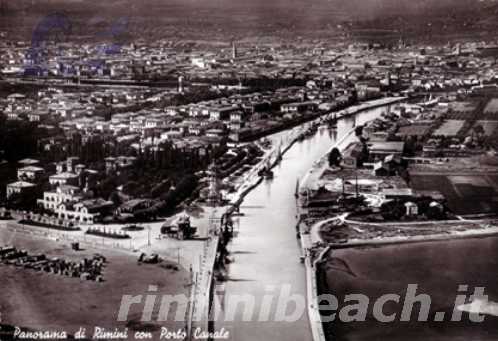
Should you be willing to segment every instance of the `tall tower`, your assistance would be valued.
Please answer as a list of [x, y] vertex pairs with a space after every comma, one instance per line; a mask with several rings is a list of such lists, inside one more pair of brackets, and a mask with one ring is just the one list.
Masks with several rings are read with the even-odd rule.
[[403, 36], [400, 36], [399, 38], [398, 45], [398, 49], [404, 49], [406, 45], [404, 40]]
[[184, 92], [184, 83], [183, 85], [184, 78], [183, 76], [179, 76], [178, 79], [178, 92], [181, 94], [185, 93]]
[[232, 58], [234, 61], [237, 57], [237, 49], [236, 44], [234, 40], [232, 40]]
[[208, 204], [209, 206], [214, 207], [218, 206], [221, 202], [222, 201], [222, 197], [219, 186], [220, 185], [218, 175], [218, 171], [216, 167], [213, 162], [212, 166], [211, 164], [208, 169], [209, 175], [208, 198], [207, 197]]

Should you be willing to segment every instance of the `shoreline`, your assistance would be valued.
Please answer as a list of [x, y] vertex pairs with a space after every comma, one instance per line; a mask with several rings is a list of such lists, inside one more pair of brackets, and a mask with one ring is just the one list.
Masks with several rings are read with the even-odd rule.
[[441, 233], [429, 235], [406, 237], [390, 237], [380, 238], [376, 240], [367, 240], [363, 241], [359, 240], [355, 240], [345, 243], [328, 243], [327, 245], [334, 249], [362, 248], [367, 247], [375, 247], [399, 245], [420, 243], [439, 242], [467, 239], [478, 239], [498, 236], [498, 226], [484, 230], [471, 230], [460, 232], [446, 233], [448, 234]]

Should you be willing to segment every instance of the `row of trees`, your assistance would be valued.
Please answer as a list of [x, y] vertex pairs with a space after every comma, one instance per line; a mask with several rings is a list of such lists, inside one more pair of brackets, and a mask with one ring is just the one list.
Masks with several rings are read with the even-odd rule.
[[39, 129], [33, 124], [29, 122], [14, 120], [7, 120], [3, 114], [0, 114], [0, 159], [4, 159], [11, 162], [14, 162], [33, 155], [37, 153], [37, 143], [38, 139], [46, 135], [46, 131]]

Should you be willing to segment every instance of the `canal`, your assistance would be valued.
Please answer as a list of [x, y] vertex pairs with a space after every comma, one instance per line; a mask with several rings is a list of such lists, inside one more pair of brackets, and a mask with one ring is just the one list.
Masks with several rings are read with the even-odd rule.
[[[244, 216], [236, 218], [236, 235], [229, 247], [233, 261], [228, 268], [228, 280], [218, 287], [217, 296], [220, 297], [222, 309], [229, 310], [229, 306], [234, 306], [232, 297], [253, 297], [254, 308], [250, 319], [247, 319], [247, 308], [250, 304], [239, 303], [232, 319], [228, 316], [222, 321], [216, 322], [215, 330], [223, 328], [229, 331], [230, 340], [244, 341], [261, 340], [313, 340], [305, 308], [295, 322], [280, 322], [276, 321], [278, 299], [285, 294], [288, 287], [291, 296], [296, 294], [306, 300], [306, 286], [304, 265], [299, 261], [300, 250], [296, 234], [296, 202], [294, 196], [296, 180], [304, 176], [314, 163], [328, 151], [334, 143], [350, 132], [353, 128], [373, 119], [390, 110], [390, 105], [364, 111], [355, 116], [339, 120], [337, 129], [320, 128], [314, 136], [304, 141], [295, 143], [284, 156], [282, 161], [274, 170], [274, 179], [264, 181], [247, 195], [241, 207]], [[292, 318], [296, 305], [289, 303], [287, 307], [287, 316]], [[259, 318], [267, 306], [271, 307], [269, 319]], [[269, 299], [272, 304], [264, 303]], [[354, 134], [349, 138], [355, 139]]]

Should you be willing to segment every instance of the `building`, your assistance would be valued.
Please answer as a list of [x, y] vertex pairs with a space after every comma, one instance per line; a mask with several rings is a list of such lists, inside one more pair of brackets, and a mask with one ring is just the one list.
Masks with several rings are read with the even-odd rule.
[[84, 224], [92, 224], [100, 218], [101, 218], [106, 214], [111, 212], [113, 207], [113, 202], [100, 199], [92, 199], [76, 203], [74, 202], [62, 203], [57, 207], [56, 212], [59, 218]]
[[154, 201], [147, 199], [134, 199], [126, 202], [121, 205], [118, 209], [116, 213], [120, 215], [132, 215], [136, 213], [138, 211], [143, 210], [149, 208], [153, 205]]
[[227, 107], [222, 107], [214, 108], [209, 110], [210, 121], [215, 121], [226, 120], [230, 119], [231, 114], [239, 111], [239, 107], [229, 106], [225, 106]]
[[412, 217], [418, 215], [418, 205], [413, 202], [406, 202], [405, 204], [406, 212], [406, 216]]
[[91, 224], [105, 215], [112, 212], [113, 207], [113, 203], [99, 198], [95, 199], [89, 199], [85, 200], [78, 187], [67, 185], [62, 185], [57, 188], [56, 191], [44, 192], [43, 199], [38, 199], [38, 205], [42, 206], [45, 209], [54, 212], [61, 219], [74, 222], [86, 224]]
[[410, 188], [384, 188], [380, 190], [380, 194], [386, 199], [402, 199], [413, 198], [413, 190]]
[[376, 176], [383, 177], [388, 176], [391, 174], [391, 170], [388, 164], [387, 164], [382, 161], [378, 161], [380, 162], [376, 162], [373, 167], [373, 174]]
[[35, 182], [39, 180], [43, 176], [45, 172], [43, 168], [34, 166], [28, 166], [20, 168], [17, 171], [17, 176], [20, 181], [33, 181]]
[[361, 163], [362, 162], [363, 146], [361, 143], [351, 143], [344, 151], [342, 157], [341, 166], [345, 168], [357, 168], [362, 166]]
[[384, 142], [378, 141], [380, 142], [373, 142], [369, 143], [369, 152], [371, 160], [383, 160], [386, 156], [391, 155], [395, 155], [395, 156], [403, 154], [404, 146], [404, 142]]
[[49, 117], [50, 116], [49, 112], [30, 112], [32, 113], [28, 113], [28, 120], [31, 122], [41, 122], [46, 121]]
[[341, 165], [345, 168], [357, 168], [357, 161], [358, 161], [357, 157], [350, 155], [348, 155], [343, 157]]
[[309, 101], [307, 102], [300, 102], [288, 103], [281, 105], [281, 111], [285, 113], [298, 113], [308, 111], [313, 111], [317, 109], [318, 105], [314, 102]]
[[29, 166], [33, 166], [39, 164], [40, 162], [39, 160], [35, 159], [26, 158], [19, 161], [18, 162], [22, 167]]
[[379, 161], [373, 164], [373, 174], [376, 176], [386, 176], [395, 175], [398, 170], [402, 167], [401, 156], [399, 155], [390, 154], [385, 157], [383, 161]]
[[36, 188], [36, 185], [32, 183], [24, 181], [18, 181], [7, 185], [6, 190], [6, 194], [7, 198], [9, 198], [13, 195], [23, 195], [33, 193]]
[[77, 185], [79, 182], [79, 175], [78, 175], [74, 173], [66, 172], [61, 172], [63, 173], [56, 174], [49, 177], [49, 183], [52, 185], [58, 185], [56, 186], [65, 185]]
[[106, 170], [107, 173], [130, 167], [136, 162], [137, 158], [132, 156], [120, 156], [116, 157], [109, 157], [105, 158], [105, 162]]
[[68, 157], [66, 161], [66, 168], [67, 172], [72, 173], [74, 172], [74, 166], [78, 164], [79, 162], [79, 158], [77, 157]]
[[56, 191], [52, 191], [44, 192], [43, 199], [38, 199], [37, 203], [45, 209], [55, 211], [60, 204], [66, 202], [71, 202], [78, 201], [82, 198], [80, 194], [79, 188], [74, 186], [68, 185], [62, 185], [57, 187]]

